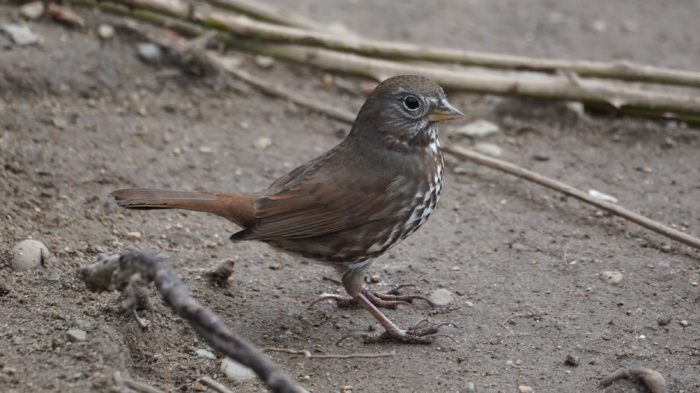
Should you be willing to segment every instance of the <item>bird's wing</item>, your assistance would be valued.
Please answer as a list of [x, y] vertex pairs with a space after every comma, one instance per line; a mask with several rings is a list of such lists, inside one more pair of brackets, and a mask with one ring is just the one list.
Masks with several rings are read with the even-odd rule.
[[318, 236], [345, 230], [371, 222], [390, 218], [397, 213], [391, 197], [399, 190], [406, 190], [405, 183], [409, 180], [403, 176], [387, 180], [374, 180], [362, 179], [361, 184], [350, 182], [344, 185], [315, 183], [313, 177], [297, 183], [272, 195], [258, 198], [255, 204], [255, 223], [250, 227], [233, 235], [232, 239], [245, 240], [299, 239]]

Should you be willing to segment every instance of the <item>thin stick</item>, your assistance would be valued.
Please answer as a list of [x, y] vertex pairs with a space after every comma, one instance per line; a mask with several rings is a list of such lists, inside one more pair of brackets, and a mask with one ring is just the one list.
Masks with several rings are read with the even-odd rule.
[[295, 12], [290, 9], [272, 5], [252, 0], [205, 0], [218, 7], [239, 13], [245, 14], [257, 19], [274, 23], [278, 25], [290, 26], [305, 29], [321, 31], [328, 31], [328, 25], [319, 23], [310, 19], [303, 15]]
[[664, 393], [666, 390], [666, 383], [665, 379], [658, 371], [642, 367], [634, 367], [626, 369], [622, 367], [601, 380], [599, 384], [599, 388], [605, 388], [609, 386], [614, 382], [620, 379], [627, 379], [638, 380], [646, 386], [651, 393]]
[[[273, 24], [254, 20], [244, 16], [219, 13], [210, 13], [206, 22], [223, 26], [229, 31], [238, 35], [285, 43], [306, 45], [351, 52], [372, 57], [396, 60], [416, 60], [440, 63], [450, 63], [491, 68], [537, 71], [551, 73], [558, 71], [574, 72], [583, 77], [592, 77], [696, 87], [700, 87], [700, 72], [680, 70], [652, 66], [623, 61], [609, 63], [592, 61], [574, 61], [559, 59], [548, 59], [461, 50], [457, 49], [434, 47], [407, 43], [364, 39], [353, 36], [347, 38], [336, 34], [300, 28], [291, 27], [286, 23]], [[214, 2], [231, 0], [208, 0]]]
[[178, 315], [187, 321], [204, 340], [216, 350], [252, 369], [260, 379], [271, 391], [281, 393], [301, 393], [307, 391], [288, 376], [262, 352], [232, 331], [210, 310], [200, 305], [188, 292], [185, 286], [176, 275], [168, 262], [154, 255], [142, 252], [126, 252], [120, 255], [111, 257], [91, 265], [80, 268], [77, 273], [91, 290], [102, 291], [118, 289], [123, 290], [134, 275], [139, 275], [145, 284], [154, 282], [164, 301]]
[[286, 348], [274, 347], [266, 347], [261, 350], [264, 352], [277, 352], [286, 353], [294, 355], [302, 355], [307, 358], [326, 359], [341, 359], [364, 358], [373, 358], [392, 357], [396, 355], [396, 352], [372, 353], [339, 354], [313, 354], [307, 350], [298, 350]]
[[700, 239], [662, 224], [641, 215], [628, 210], [618, 205], [592, 197], [580, 190], [561, 182], [544, 176], [510, 163], [492, 158], [476, 152], [455, 146], [449, 146], [442, 148], [445, 152], [464, 160], [468, 160], [484, 166], [504, 172], [524, 179], [570, 196], [630, 221], [662, 235], [700, 250]]
[[206, 376], [199, 379], [199, 382], [205, 385], [220, 393], [233, 393], [233, 392], [222, 384], [216, 381], [210, 377]]

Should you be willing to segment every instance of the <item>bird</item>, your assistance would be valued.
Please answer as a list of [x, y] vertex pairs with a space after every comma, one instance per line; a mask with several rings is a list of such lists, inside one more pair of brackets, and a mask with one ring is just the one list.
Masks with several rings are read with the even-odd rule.
[[423, 297], [417, 296], [370, 292], [363, 284], [366, 271], [374, 260], [422, 226], [435, 209], [443, 187], [444, 162], [438, 135], [438, 123], [463, 117], [462, 113], [448, 101], [442, 87], [432, 79], [415, 75], [392, 76], [378, 84], [363, 104], [347, 136], [335, 147], [277, 179], [265, 189], [257, 192], [221, 192], [179, 191], [143, 188], [117, 190], [110, 194], [119, 206], [130, 209], [181, 209], [210, 213], [225, 218], [240, 226], [241, 230], [231, 236], [232, 241], [261, 241], [278, 250], [333, 266], [340, 275], [342, 284], [350, 298], [344, 299], [334, 295], [325, 296], [344, 304], [360, 304], [383, 326], [384, 330], [357, 334], [367, 343], [390, 341], [399, 343], [428, 344], [437, 336], [439, 326], [422, 322], [404, 329], [391, 321], [379, 308], [394, 308], [399, 304]]

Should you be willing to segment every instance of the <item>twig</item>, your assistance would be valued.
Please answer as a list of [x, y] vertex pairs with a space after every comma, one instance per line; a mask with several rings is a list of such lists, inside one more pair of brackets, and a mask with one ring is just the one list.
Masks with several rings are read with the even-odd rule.
[[199, 382], [207, 386], [220, 393], [233, 393], [233, 391], [232, 391], [220, 383], [208, 376], [206, 376], [199, 379]]
[[156, 256], [141, 252], [127, 252], [117, 256], [111, 257], [91, 265], [80, 268], [77, 273], [90, 289], [99, 291], [123, 289], [135, 274], [141, 275], [145, 283], [154, 282], [163, 299], [177, 315], [188, 321], [201, 337], [216, 350], [252, 369], [266, 386], [273, 392], [286, 393], [299, 393], [307, 391], [289, 377], [262, 352], [227, 328], [221, 320], [210, 310], [200, 305], [188, 292], [185, 286], [174, 273], [168, 262]]
[[639, 380], [648, 388], [651, 393], [664, 393], [666, 390], [666, 382], [663, 376], [658, 371], [642, 367], [635, 367], [633, 368], [621, 368], [601, 380], [599, 384], [600, 388], [605, 388], [609, 386], [614, 382], [620, 379], [626, 379]]
[[[373, 57], [397, 60], [415, 60], [439, 63], [451, 63], [489, 68], [536, 71], [550, 73], [561, 71], [573, 72], [583, 77], [592, 77], [695, 87], [700, 87], [700, 72], [663, 68], [623, 61], [609, 63], [592, 61], [574, 61], [559, 59], [547, 59], [490, 53], [467, 51], [457, 49], [433, 47], [407, 43], [364, 39], [353, 36], [347, 38], [336, 34], [300, 28], [291, 27], [286, 23], [273, 24], [254, 20], [244, 16], [219, 13], [212, 13], [206, 16], [206, 24], [216, 24], [237, 35], [285, 43], [322, 47], [327, 49], [340, 50]], [[214, 3], [232, 0], [207, 0]]]
[[372, 358], [391, 357], [396, 355], [396, 352], [372, 353], [341, 354], [313, 354], [307, 350], [298, 350], [286, 348], [272, 347], [266, 347], [261, 350], [264, 352], [275, 352], [286, 353], [294, 355], [302, 355], [306, 358], [327, 359], [341, 359], [364, 358]]
[[[286, 60], [327, 69], [359, 75], [379, 80], [398, 74], [417, 74], [430, 77], [445, 87], [480, 93], [513, 96], [521, 96], [581, 101], [589, 105], [603, 106], [638, 115], [661, 117], [675, 117], [690, 122], [700, 122], [700, 97], [685, 94], [654, 91], [608, 81], [573, 79], [564, 74], [552, 75], [515, 72], [504, 72], [469, 69], [446, 69], [442, 67], [402, 63], [313, 47], [270, 43], [259, 40], [246, 40], [228, 32], [229, 28], [225, 23], [230, 18], [221, 13], [214, 13], [183, 6], [181, 0], [114, 0], [118, 3], [137, 8], [118, 7], [113, 3], [100, 3], [100, 9], [129, 16], [162, 26], [174, 29], [190, 37], [201, 34], [205, 27], [223, 29], [219, 36], [228, 46], [253, 53], [269, 55]], [[90, 4], [91, 0], [78, 0], [80, 4]]]
[[476, 152], [455, 146], [449, 146], [442, 148], [445, 152], [464, 160], [468, 160], [484, 166], [504, 172], [524, 179], [575, 198], [581, 201], [597, 207], [651, 230], [662, 235], [700, 250], [700, 239], [657, 222], [641, 215], [628, 210], [616, 204], [597, 199], [571, 186], [528, 170], [510, 163], [492, 158]]
[[123, 377], [119, 371], [116, 371], [113, 376], [115, 383], [120, 389], [124, 386], [128, 387], [130, 389], [140, 393], [165, 393], [161, 390], [147, 384]]

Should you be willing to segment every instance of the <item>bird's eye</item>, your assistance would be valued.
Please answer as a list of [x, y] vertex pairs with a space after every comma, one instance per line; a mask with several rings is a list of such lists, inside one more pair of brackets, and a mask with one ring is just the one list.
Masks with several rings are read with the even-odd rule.
[[419, 109], [421, 105], [420, 101], [417, 97], [410, 95], [403, 99], [403, 104], [406, 109], [410, 111], [415, 111]]

